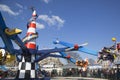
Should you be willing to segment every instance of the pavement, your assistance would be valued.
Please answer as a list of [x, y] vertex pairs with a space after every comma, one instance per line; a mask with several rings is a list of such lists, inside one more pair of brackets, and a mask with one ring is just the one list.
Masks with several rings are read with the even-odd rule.
[[[98, 78], [94, 78], [82, 77], [43, 77], [45, 78], [40, 77], [42, 78], [32, 79], [30, 80], [109, 80], [107, 79]], [[12, 78], [8, 78], [4, 79], [1, 80], [18, 80], [18, 79]], [[25, 80], [23, 79], [19, 79], [20, 80]]]
[[49, 80], [109, 80], [107, 79], [95, 78], [82, 77], [53, 77]]

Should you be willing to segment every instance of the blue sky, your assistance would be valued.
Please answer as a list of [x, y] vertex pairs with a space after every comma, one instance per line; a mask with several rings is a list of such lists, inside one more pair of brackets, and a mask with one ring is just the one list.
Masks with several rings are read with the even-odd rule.
[[[6, 22], [7, 26], [11, 28], [15, 28], [15, 27], [19, 28], [23, 30], [22, 34], [19, 35], [22, 39], [25, 35], [27, 30], [26, 25], [28, 20], [30, 19], [32, 12], [30, 9], [31, 6], [34, 6], [36, 9], [38, 15], [37, 24], [38, 25], [37, 32], [39, 33], [39, 37], [37, 40], [37, 45], [39, 45], [39, 49], [46, 48], [53, 48], [56, 46], [52, 44], [52, 41], [56, 39], [57, 38], [59, 38], [59, 40], [67, 41], [68, 42], [81, 44], [87, 42], [88, 42], [88, 45], [85, 47], [96, 51], [98, 51], [103, 47], [112, 45], [113, 43], [111, 40], [112, 37], [116, 37], [118, 42], [120, 41], [120, 4], [120, 0], [0, 0], [0, 10], [2, 13]], [[80, 52], [82, 57], [85, 58], [85, 57], [96, 58], [96, 57], [83, 53]]]

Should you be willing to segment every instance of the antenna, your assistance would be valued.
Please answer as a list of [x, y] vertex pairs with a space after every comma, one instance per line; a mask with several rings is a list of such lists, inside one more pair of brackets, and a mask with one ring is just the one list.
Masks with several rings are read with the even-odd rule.
[[30, 8], [33, 12], [35, 9], [32, 5]]

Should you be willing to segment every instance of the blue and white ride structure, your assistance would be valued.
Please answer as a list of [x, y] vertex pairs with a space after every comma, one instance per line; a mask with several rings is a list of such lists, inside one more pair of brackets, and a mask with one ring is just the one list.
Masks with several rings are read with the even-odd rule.
[[[67, 47], [59, 48], [48, 49], [42, 50], [38, 50], [37, 43], [36, 45], [36, 40], [38, 37], [38, 33], [36, 31], [36, 24], [37, 14], [35, 9], [32, 9], [33, 13], [32, 12], [32, 16], [31, 18], [27, 24], [27, 32], [26, 36], [22, 39], [21, 40], [19, 36], [18, 36], [22, 31], [22, 30], [15, 28], [16, 29], [11, 29], [8, 27], [7, 27], [0, 11], [0, 36], [3, 41], [5, 45], [4, 47], [1, 47], [1, 49], [5, 49], [5, 51], [9, 52], [11, 54], [16, 55], [17, 59], [19, 63], [19, 69], [17, 73], [16, 79], [28, 79], [26, 80], [35, 79], [37, 78], [36, 74], [36, 70], [35, 67], [37, 62], [46, 58], [47, 57], [57, 57], [64, 58], [68, 59], [74, 63], [76, 62], [76, 60], [72, 58], [64, 52], [73, 51], [80, 51], [93, 55], [97, 56], [97, 52], [90, 50], [89, 50], [82, 46], [85, 46], [83, 45], [74, 45], [66, 42], [60, 41], [56, 41], [53, 43], [57, 44], [61, 44]], [[21, 48], [19, 49], [15, 49], [12, 42], [13, 41]], [[50, 53], [55, 53], [57, 52], [61, 54], [62, 55], [52, 54]]]

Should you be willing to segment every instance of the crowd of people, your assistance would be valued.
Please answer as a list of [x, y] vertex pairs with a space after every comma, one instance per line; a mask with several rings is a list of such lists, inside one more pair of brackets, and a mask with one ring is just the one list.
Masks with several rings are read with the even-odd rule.
[[39, 72], [38, 76], [39, 75], [40, 75], [42, 71], [46, 77], [59, 77], [57, 76], [62, 77], [60, 76], [65, 77], [85, 77], [98, 78], [112, 80], [120, 80], [120, 75], [119, 77], [120, 73], [120, 69], [114, 68], [108, 69], [110, 68], [102, 69], [88, 69], [85, 71], [81, 70], [83, 69], [73, 68], [70, 69], [66, 68], [68, 69], [63, 69], [63, 71], [61, 73], [56, 70], [53, 70], [50, 72], [44, 70]]
[[120, 69], [114, 68], [116, 69], [112, 68], [113, 69], [106, 68], [108, 69], [96, 69], [88, 70], [88, 75], [86, 76], [98, 78], [103, 78], [111, 80], [120, 80], [120, 75], [119, 77], [120, 73]]

